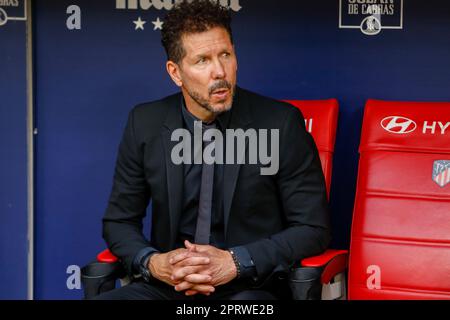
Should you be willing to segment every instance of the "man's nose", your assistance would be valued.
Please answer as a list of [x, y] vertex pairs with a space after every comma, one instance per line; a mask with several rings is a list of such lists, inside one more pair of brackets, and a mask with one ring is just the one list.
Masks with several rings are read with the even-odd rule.
[[214, 63], [213, 70], [213, 75], [212, 73], [213, 79], [221, 79], [225, 78], [226, 74], [225, 69], [223, 65], [220, 60], [217, 59]]

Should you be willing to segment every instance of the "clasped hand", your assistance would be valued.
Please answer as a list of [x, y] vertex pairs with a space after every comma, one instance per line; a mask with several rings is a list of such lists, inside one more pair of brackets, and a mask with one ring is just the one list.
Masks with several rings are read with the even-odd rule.
[[193, 244], [186, 240], [184, 244], [186, 248], [181, 248], [162, 254], [157, 254], [153, 255], [149, 262], [149, 269], [154, 277], [174, 287], [176, 291], [184, 291], [186, 296], [191, 296], [197, 294], [209, 295], [215, 291], [215, 287], [228, 283], [237, 276], [237, 271], [232, 257], [229, 251], [219, 249], [210, 245], [201, 245]]

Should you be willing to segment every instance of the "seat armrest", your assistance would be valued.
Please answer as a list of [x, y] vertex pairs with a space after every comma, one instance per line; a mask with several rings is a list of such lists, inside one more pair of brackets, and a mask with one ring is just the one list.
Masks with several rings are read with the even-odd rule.
[[97, 256], [97, 261], [99, 262], [110, 263], [114, 263], [118, 261], [118, 258], [114, 255], [113, 255], [109, 249], [105, 249], [104, 251], [100, 252]]
[[323, 271], [321, 275], [321, 283], [324, 284], [330, 283], [331, 280], [338, 274], [343, 272], [347, 269], [348, 265], [348, 250], [338, 250], [328, 249], [323, 254], [303, 259], [301, 262], [301, 267], [323, 268]]
[[83, 286], [85, 299], [91, 299], [100, 294], [114, 289], [116, 280], [125, 277], [125, 271], [119, 259], [115, 256], [107, 249], [98, 254], [96, 260], [83, 267], [81, 270], [81, 279]]

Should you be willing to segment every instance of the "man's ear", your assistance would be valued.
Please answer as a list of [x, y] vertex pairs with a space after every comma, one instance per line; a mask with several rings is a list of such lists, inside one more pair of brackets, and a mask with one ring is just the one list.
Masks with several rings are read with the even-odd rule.
[[166, 69], [173, 82], [179, 87], [183, 86], [182, 85], [182, 80], [180, 72], [180, 68], [179, 65], [174, 62], [169, 60], [166, 64]]

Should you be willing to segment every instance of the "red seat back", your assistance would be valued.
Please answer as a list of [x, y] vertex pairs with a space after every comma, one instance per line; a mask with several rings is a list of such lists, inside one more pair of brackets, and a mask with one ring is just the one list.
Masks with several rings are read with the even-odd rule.
[[359, 171], [352, 226], [349, 271], [349, 299], [450, 299], [450, 103], [431, 103], [389, 102], [368, 100], [365, 110], [360, 147]]
[[335, 99], [330, 99], [326, 100], [285, 100], [289, 103], [300, 109], [304, 117], [307, 130], [312, 134], [318, 149], [321, 162], [326, 182], [327, 192], [329, 196], [331, 182], [333, 157], [336, 135], [338, 115], [338, 101]]

